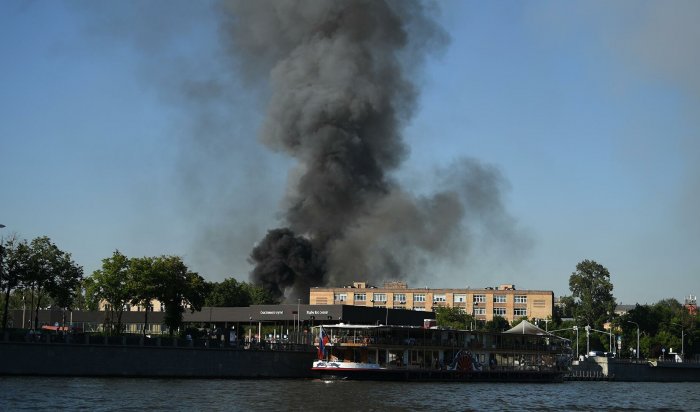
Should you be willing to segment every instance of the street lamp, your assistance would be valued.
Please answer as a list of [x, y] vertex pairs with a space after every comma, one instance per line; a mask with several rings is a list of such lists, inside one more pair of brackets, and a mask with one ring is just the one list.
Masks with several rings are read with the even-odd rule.
[[684, 329], [683, 325], [677, 323], [671, 322], [671, 324], [681, 327], [682, 333], [682, 345], [681, 356], [681, 360], [684, 361]]
[[296, 331], [296, 335], [297, 342], [295, 343], [298, 343], [300, 327], [300, 303], [301, 299], [299, 297], [298, 299], [297, 312]]
[[588, 325], [586, 325], [585, 328], [587, 336], [587, 349], [586, 353], [587, 357], [590, 352], [590, 348], [589, 343], [590, 333], [591, 327]]
[[578, 329], [578, 325], [577, 327], [576, 325], [571, 328], [576, 332], [576, 357], [578, 360], [579, 356], [579, 344], [578, 339], [579, 341]]
[[625, 321], [628, 323], [635, 324], [637, 328], [637, 341], [636, 358], [639, 359], [640, 353], [640, 349], [639, 345], [640, 341], [640, 328], [638, 323], [633, 321]]

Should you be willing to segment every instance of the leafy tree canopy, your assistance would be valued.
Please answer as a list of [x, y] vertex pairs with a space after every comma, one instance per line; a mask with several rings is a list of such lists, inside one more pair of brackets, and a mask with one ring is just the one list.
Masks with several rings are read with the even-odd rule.
[[585, 260], [577, 264], [576, 271], [571, 274], [569, 281], [569, 286], [575, 303], [575, 307], [574, 311], [576, 320], [581, 324], [589, 325], [597, 329], [601, 329], [605, 322], [612, 320], [614, 313], [616, 303], [612, 294], [613, 286], [610, 280], [610, 274], [607, 268], [592, 260]]
[[279, 302], [270, 292], [265, 289], [246, 282], [240, 282], [233, 278], [229, 278], [219, 283], [213, 282], [207, 284], [207, 293], [205, 301], [205, 306], [221, 307], [242, 307], [259, 304], [275, 304]]
[[470, 326], [474, 318], [461, 309], [460, 308], [438, 307], [434, 309], [438, 326], [461, 330], [466, 329]]
[[504, 318], [500, 316], [496, 316], [491, 320], [486, 322], [485, 327], [487, 331], [497, 332], [501, 332], [510, 328], [509, 322]]

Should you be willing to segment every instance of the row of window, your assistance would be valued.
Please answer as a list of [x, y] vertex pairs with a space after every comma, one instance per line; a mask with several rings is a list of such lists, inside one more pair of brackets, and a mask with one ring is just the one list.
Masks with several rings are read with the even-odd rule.
[[[372, 297], [374, 302], [387, 302], [387, 295], [384, 293], [374, 293]], [[406, 303], [406, 294], [402, 293], [394, 293], [393, 302], [398, 303]], [[433, 294], [433, 303], [447, 302], [447, 298], [445, 294]], [[454, 294], [454, 303], [466, 303], [467, 299], [467, 294]], [[426, 302], [426, 294], [420, 293], [413, 293], [413, 302]], [[514, 295], [514, 303], [519, 304], [523, 304], [527, 303], [527, 295]], [[347, 293], [336, 293], [333, 300], [342, 302], [347, 301]], [[473, 295], [473, 303], [486, 303], [486, 295]], [[366, 301], [367, 293], [354, 293], [354, 301]], [[494, 303], [506, 303], [506, 295], [493, 295]]]
[[[502, 316], [502, 317], [506, 316], [506, 308], [501, 307], [493, 308], [493, 315], [496, 316]], [[515, 308], [513, 314], [516, 318], [517, 317], [527, 316], [527, 310], [524, 308]], [[474, 308], [474, 315], [486, 315], [486, 309], [482, 307], [483, 308]]]
[[[140, 305], [135, 305], [133, 306], [129, 304], [127, 304], [122, 307], [123, 311], [129, 312], [136, 311], [134, 312], [139, 312], [144, 311], [144, 308]], [[105, 304], [104, 307], [104, 311], [110, 311], [114, 308], [109, 304]], [[149, 305], [148, 307], [148, 311], [152, 312], [156, 311], [154, 305]], [[161, 303], [159, 310], [160, 312], [164, 312], [165, 310], [165, 305]]]

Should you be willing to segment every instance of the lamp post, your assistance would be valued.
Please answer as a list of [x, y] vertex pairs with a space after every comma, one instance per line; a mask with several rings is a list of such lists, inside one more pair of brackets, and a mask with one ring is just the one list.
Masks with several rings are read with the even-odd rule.
[[579, 341], [578, 329], [578, 325], [577, 327], [576, 325], [571, 328], [576, 332], [576, 356], [577, 360], [579, 356], [579, 344], [578, 339]]
[[633, 321], [625, 321], [628, 323], [635, 324], [637, 328], [637, 341], [636, 358], [639, 359], [640, 353], [639, 342], [640, 344], [640, 328], [638, 323]]
[[298, 299], [297, 311], [296, 330], [296, 338], [297, 342], [295, 343], [299, 343], [299, 339], [300, 319], [300, 303], [301, 299], [299, 297]]
[[552, 321], [551, 319], [544, 319], [541, 321], [545, 322], [545, 331], [548, 332], [548, 323]]
[[682, 332], [682, 343], [681, 356], [681, 360], [684, 361], [684, 329], [683, 325], [677, 323], [671, 322], [671, 324], [675, 325], [680, 327]]
[[588, 325], [585, 326], [585, 327], [587, 338], [587, 345], [586, 356], [588, 356], [590, 349], [589, 340], [591, 327]]

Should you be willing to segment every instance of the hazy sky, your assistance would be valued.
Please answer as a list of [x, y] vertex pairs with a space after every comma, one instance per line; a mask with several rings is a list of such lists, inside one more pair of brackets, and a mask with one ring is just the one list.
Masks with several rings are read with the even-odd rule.
[[[700, 75], [700, 1], [643, 2], [439, 1], [437, 18], [450, 38], [449, 45], [430, 56], [415, 79], [421, 90], [418, 109], [403, 134], [411, 153], [395, 176], [407, 190], [420, 193], [430, 190], [437, 169], [460, 158], [471, 158], [498, 170], [507, 187], [503, 202], [521, 239], [519, 251], [502, 245], [498, 236], [483, 236], [461, 265], [436, 263], [433, 272], [419, 275], [429, 287], [481, 287], [514, 282], [517, 288], [554, 290], [555, 295], [569, 294], [568, 279], [579, 260], [593, 259], [610, 269], [615, 295], [621, 303], [648, 303], [700, 293]], [[257, 139], [266, 104], [266, 73], [242, 73], [221, 39], [218, 2], [155, 2], [9, 1], [0, 2], [0, 220], [3, 236], [14, 234], [27, 239], [46, 234], [91, 274], [116, 248], [129, 256], [177, 254], [208, 280], [248, 279], [250, 250], [267, 230], [279, 226], [281, 202], [293, 160], [265, 148]]]

